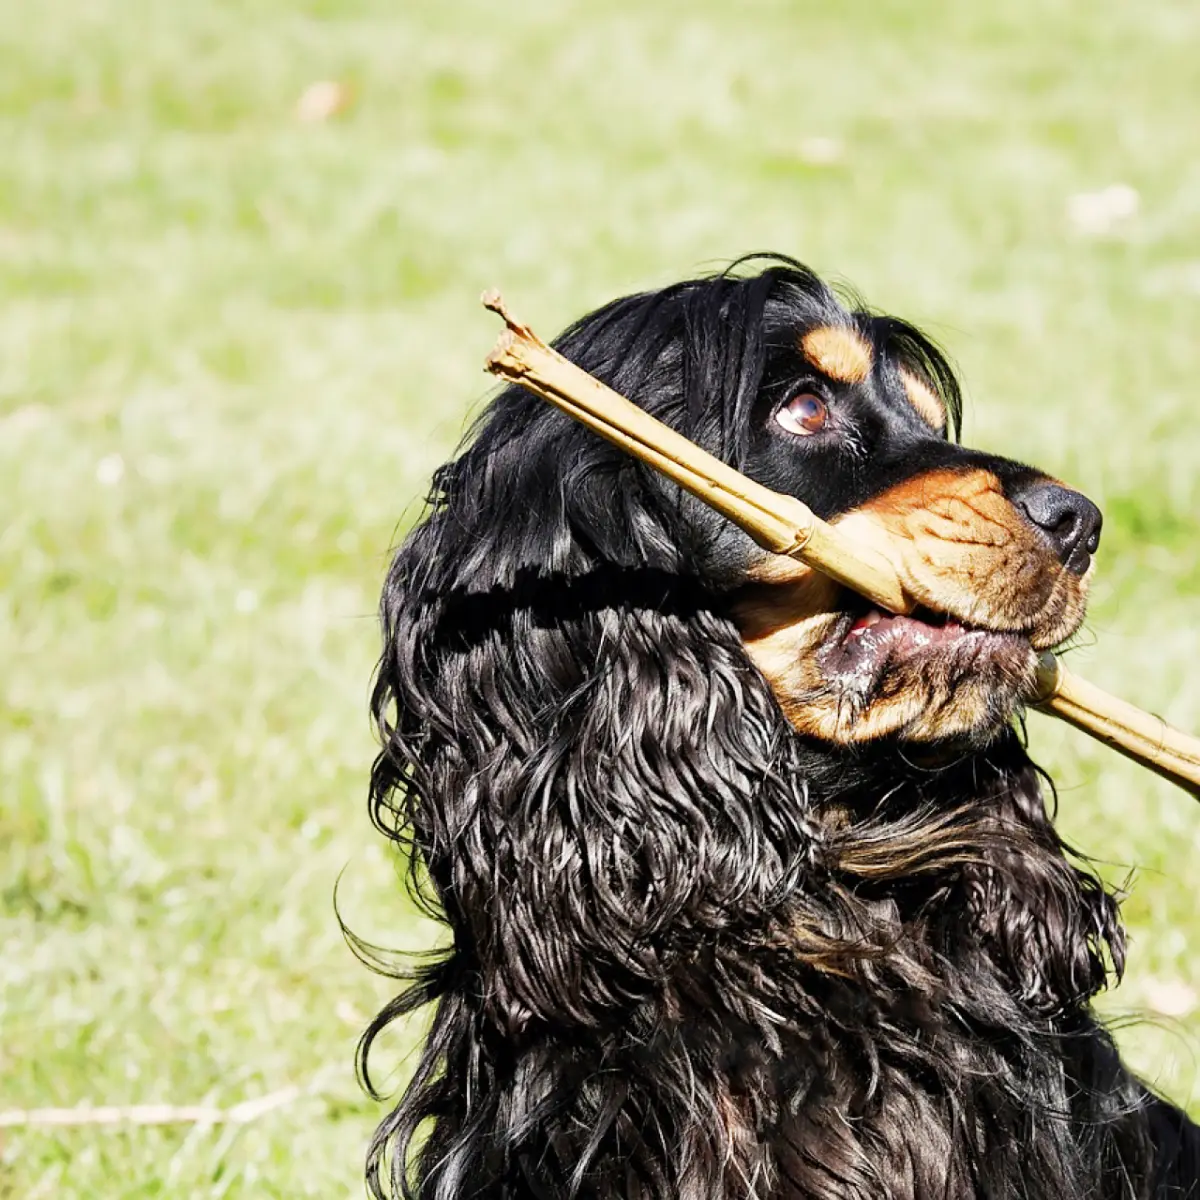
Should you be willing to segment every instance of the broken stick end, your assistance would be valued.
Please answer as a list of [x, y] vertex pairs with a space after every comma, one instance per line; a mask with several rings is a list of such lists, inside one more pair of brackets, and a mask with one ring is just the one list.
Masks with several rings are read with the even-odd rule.
[[[512, 351], [518, 339], [510, 327], [502, 330], [494, 346], [485, 359], [484, 368], [486, 372], [507, 377], [510, 373], [512, 364]], [[485, 292], [485, 303], [488, 294]]]

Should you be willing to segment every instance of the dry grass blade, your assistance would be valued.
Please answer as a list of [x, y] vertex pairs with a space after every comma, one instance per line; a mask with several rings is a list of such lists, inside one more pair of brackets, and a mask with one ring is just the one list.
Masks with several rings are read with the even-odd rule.
[[305, 1094], [305, 1088], [290, 1086], [226, 1108], [204, 1105], [171, 1105], [165, 1104], [0, 1110], [0, 1128], [197, 1124], [238, 1124], [250, 1122], [271, 1111], [286, 1106]]

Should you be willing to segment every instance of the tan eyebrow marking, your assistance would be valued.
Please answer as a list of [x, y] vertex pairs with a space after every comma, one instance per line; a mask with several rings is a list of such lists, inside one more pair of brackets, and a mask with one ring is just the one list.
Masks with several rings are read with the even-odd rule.
[[899, 373], [909, 401], [923, 419], [937, 431], [941, 432], [946, 428], [947, 414], [944, 403], [926, 383], [908, 370], [901, 368]]
[[869, 374], [872, 366], [872, 349], [856, 330], [842, 326], [821, 326], [808, 331], [801, 340], [801, 349], [809, 362], [828, 377], [841, 383], [856, 384], [863, 382]]

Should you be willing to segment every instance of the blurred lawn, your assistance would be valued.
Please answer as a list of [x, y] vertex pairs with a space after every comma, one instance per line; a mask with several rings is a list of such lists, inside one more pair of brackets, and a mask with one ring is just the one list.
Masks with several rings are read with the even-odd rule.
[[[372, 743], [364, 708], [377, 641], [373, 610], [388, 548], [486, 387], [479, 364], [496, 331], [476, 295], [493, 282], [547, 332], [600, 301], [765, 247], [790, 251], [932, 329], [960, 361], [969, 387], [968, 438], [1037, 463], [1083, 487], [1108, 513], [1089, 645], [1074, 656], [1096, 680], [1190, 728], [1200, 728], [1197, 514], [1200, 171], [1193, 106], [1200, 86], [1200, 9], [1188, 0], [1112, 5], [856, 0], [838, 5], [604, 0], [497, 5], [477, 0], [44, 0], [0, 6], [0, 1108], [151, 1102], [232, 1104], [295, 1083], [313, 1093], [244, 1127], [2, 1132], [0, 1197], [358, 1196], [362, 1147], [379, 1114], [353, 1084], [352, 1045], [386, 991], [342, 947], [330, 900], [340, 870], [344, 914], [361, 933], [394, 946], [419, 946], [430, 934], [409, 913], [363, 803]], [[1119, 877], [1136, 865], [1131, 973], [1108, 1009], [1152, 1015], [1121, 1034], [1133, 1060], [1179, 1100], [1193, 1093], [1200, 971], [1188, 949], [1200, 936], [1193, 895], [1200, 812], [1188, 799], [1057, 725], [1035, 720], [1033, 747], [1062, 785], [1062, 825]], [[1072, 233], [1067, 198], [1116, 181], [1138, 189], [1142, 210], [1113, 237]], [[325, 123], [297, 119], [297, 97], [321, 78], [353, 88], [353, 107]]]

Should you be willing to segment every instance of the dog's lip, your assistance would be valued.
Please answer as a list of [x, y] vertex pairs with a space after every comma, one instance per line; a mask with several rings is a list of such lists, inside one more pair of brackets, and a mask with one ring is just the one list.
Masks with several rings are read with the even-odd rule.
[[885, 613], [873, 607], [855, 618], [841, 639], [844, 643], [866, 635], [870, 631], [874, 631], [873, 636], [890, 636], [898, 631], [903, 636], [927, 639], [923, 644], [930, 642], [947, 642], [961, 635], [987, 631], [964, 624], [946, 613], [938, 613], [920, 606], [908, 615]]
[[968, 624], [948, 614], [920, 607], [908, 615], [885, 613], [876, 608], [858, 609], [843, 613], [831, 632], [822, 656], [825, 673], [845, 677], [858, 677], [864, 684], [874, 679], [890, 664], [924, 658], [958, 658], [966, 662], [988, 657], [992, 653], [1032, 652], [1028, 636], [1020, 633], [992, 630]]

